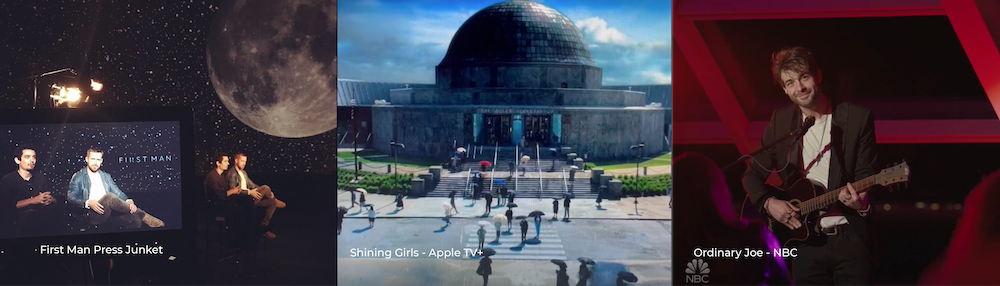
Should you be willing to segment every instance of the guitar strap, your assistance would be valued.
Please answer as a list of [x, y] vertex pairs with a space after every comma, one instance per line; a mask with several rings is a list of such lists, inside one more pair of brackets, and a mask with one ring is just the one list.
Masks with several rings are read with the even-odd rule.
[[808, 171], [817, 163], [821, 160], [825, 153], [831, 150], [832, 143], [833, 142], [829, 143], [818, 153], [817, 157], [813, 159], [805, 169], [803, 174], [808, 174]]

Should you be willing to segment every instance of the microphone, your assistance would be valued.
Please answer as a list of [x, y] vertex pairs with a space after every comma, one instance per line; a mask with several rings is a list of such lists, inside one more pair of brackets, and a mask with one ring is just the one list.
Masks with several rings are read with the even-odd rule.
[[815, 117], [809, 116], [804, 121], [801, 126], [790, 134], [789, 135], [798, 139], [804, 136], [808, 131], [808, 129], [814, 125], [816, 120]]
[[815, 125], [815, 117], [809, 116], [811, 117], [807, 117], [799, 128], [766, 145], [755, 151], [750, 154], [742, 156], [731, 164], [721, 169], [723, 172], [741, 163], [748, 158], [752, 158], [757, 155], [777, 145], [782, 142], [793, 138], [797, 140], [803, 137], [807, 132], [809, 128]]

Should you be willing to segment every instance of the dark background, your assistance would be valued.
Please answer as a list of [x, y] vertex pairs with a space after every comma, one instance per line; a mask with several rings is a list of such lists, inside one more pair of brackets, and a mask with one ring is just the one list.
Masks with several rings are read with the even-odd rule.
[[139, 106], [190, 106], [195, 109], [196, 173], [203, 175], [213, 168], [209, 158], [215, 151], [242, 152], [249, 154], [247, 170], [253, 174], [332, 174], [335, 167], [335, 134], [333, 130], [310, 137], [294, 139], [271, 136], [249, 127], [232, 115], [222, 103], [211, 82], [206, 61], [206, 45], [213, 19], [223, 1], [19, 1], [0, 1], [0, 103], [0, 108], [31, 108], [33, 99], [33, 83], [18, 79], [68, 67], [74, 68], [80, 75], [77, 79], [67, 77], [68, 73], [42, 78], [39, 83], [39, 107], [48, 107], [49, 87], [54, 83], [66, 84], [75, 82], [82, 87], [87, 87], [91, 78], [103, 83], [105, 88], [97, 93], [81, 88], [91, 100], [82, 106], [108, 107]]
[[[720, 37], [705, 37], [707, 44], [716, 59], [729, 59], [722, 46], [731, 52], [731, 65], [719, 65], [749, 121], [767, 121], [774, 110], [791, 104], [786, 94], [773, 82], [770, 66], [771, 54], [786, 46], [803, 46], [813, 51], [822, 74], [823, 93], [873, 110], [876, 120], [932, 120], [997, 119], [996, 114], [948, 18], [944, 16], [913, 17], [702, 21], [695, 22], [701, 31], [717, 31]], [[943, 138], [956, 143], [934, 144], [916, 142], [905, 144], [878, 143], [878, 170], [905, 160], [911, 171], [908, 187], [893, 191], [885, 190], [869, 194], [875, 213], [873, 230], [878, 262], [873, 281], [876, 285], [895, 284], [913, 285], [932, 262], [941, 257], [950, 241], [966, 197], [984, 176], [1000, 169], [1000, 164], [995, 160], [1000, 154], [1000, 144], [960, 143], [966, 138]], [[719, 122], [718, 115], [684, 55], [685, 51], [678, 49], [674, 54], [674, 122]], [[729, 165], [742, 155], [733, 144], [676, 144], [674, 148], [676, 158], [686, 152], [697, 152], [713, 159], [720, 168]], [[741, 165], [725, 172], [726, 178], [737, 213], [746, 195], [740, 178], [747, 165]], [[684, 190], [676, 190], [675, 219], [691, 218], [683, 214], [692, 212]], [[675, 170], [675, 176], [683, 176], [683, 170]]]
[[[961, 212], [955, 205], [964, 203], [965, 198], [984, 176], [1000, 169], [1000, 164], [989, 160], [976, 160], [972, 158], [995, 158], [1000, 155], [1000, 144], [879, 144], [878, 149], [880, 169], [905, 160], [911, 171], [909, 182], [904, 189], [870, 193], [870, 202], [877, 212], [873, 226], [878, 262], [874, 284], [914, 284], [927, 266], [942, 255], [949, 242]], [[714, 160], [718, 166], [725, 166], [735, 161], [741, 155], [734, 145], [674, 145], [677, 156], [689, 152], [697, 152]], [[741, 180], [747, 165], [740, 165], [725, 172], [727, 183], [732, 194], [734, 208], [738, 211], [746, 195]], [[686, 200], [683, 190], [677, 190], [676, 195], [675, 213], [680, 216], [693, 210], [685, 210], [688, 206], [682, 203]], [[929, 207], [936, 202], [940, 207], [936, 210]], [[918, 208], [917, 203], [923, 203], [924, 208]]]
[[[277, 211], [271, 224], [277, 239], [257, 242], [253, 247], [257, 252], [244, 252], [237, 265], [234, 259], [217, 262], [203, 254], [215, 252], [215, 244], [207, 252], [203, 245], [207, 236], [217, 234], [207, 228], [200, 211], [197, 229], [198, 257], [180, 257], [174, 263], [158, 258], [117, 258], [111, 271], [98, 260], [65, 259], [50, 264], [15, 258], [7, 266], [26, 266], [31, 270], [25, 283], [60, 284], [84, 284], [86, 265], [94, 265], [97, 283], [157, 284], [332, 284], [333, 250], [326, 245], [333, 241], [333, 223], [324, 219], [333, 215], [326, 209], [334, 194], [335, 131], [298, 139], [276, 137], [258, 131], [239, 121], [223, 104], [211, 82], [206, 60], [207, 37], [223, 1], [104, 1], [19, 1], [0, 1], [0, 109], [31, 109], [33, 82], [18, 79], [68, 67], [74, 68], [80, 75], [74, 79], [67, 73], [39, 80], [39, 108], [49, 108], [47, 97], [52, 84], [88, 86], [91, 78], [104, 83], [103, 91], [95, 92], [80, 88], [90, 100], [80, 107], [188, 106], [194, 110], [194, 142], [195, 190], [183, 190], [187, 194], [201, 194], [203, 176], [214, 167], [209, 157], [217, 151], [248, 153], [247, 171], [256, 183], [270, 185], [279, 198], [288, 203], [288, 207]], [[19, 272], [0, 264], [0, 284], [17, 283], [6, 279]], [[185, 205], [185, 211], [197, 211], [197, 206]]]

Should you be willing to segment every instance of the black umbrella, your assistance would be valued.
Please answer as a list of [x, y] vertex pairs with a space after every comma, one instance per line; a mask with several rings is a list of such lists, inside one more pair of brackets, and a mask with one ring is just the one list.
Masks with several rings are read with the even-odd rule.
[[339, 206], [338, 209], [339, 212], [346, 213], [348, 212], [348, 208], [343, 206]]
[[552, 259], [551, 262], [561, 267], [562, 268], [566, 268], [567, 266], [565, 262], [561, 260], [557, 259]]
[[515, 219], [523, 220], [527, 218], [528, 217], [521, 215], [523, 216], [516, 216]]
[[618, 273], [618, 277], [621, 279], [631, 283], [634, 283], [638, 281], [638, 279], [633, 273], [625, 271], [622, 271]]
[[533, 211], [528, 215], [529, 217], [544, 216], [545, 214], [544, 212], [536, 210], [537, 211]]
[[579, 256], [578, 261], [584, 264], [594, 265], [596, 264], [592, 259], [585, 257], [580, 257]]
[[494, 194], [493, 196], [492, 192], [485, 192], [484, 194], [485, 198], [489, 199], [493, 199], [494, 198]]
[[507, 205], [508, 208], [514, 208], [519, 206], [515, 203], [510, 203], [508, 204]]
[[494, 249], [490, 248], [483, 248], [481, 251], [481, 255], [484, 256], [489, 256], [496, 255], [496, 251]]

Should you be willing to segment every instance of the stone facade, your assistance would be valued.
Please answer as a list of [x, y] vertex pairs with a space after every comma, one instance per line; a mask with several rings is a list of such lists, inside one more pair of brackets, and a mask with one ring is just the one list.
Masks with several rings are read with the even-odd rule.
[[[588, 159], [593, 160], [635, 157], [638, 151], [631, 150], [630, 146], [644, 143], [644, 154], [657, 154], [664, 151], [663, 131], [664, 108], [644, 107], [608, 108], [538, 107], [540, 113], [563, 114], [561, 134], [563, 145], [572, 147], [579, 156], [588, 155]], [[500, 113], [520, 110], [524, 111], [524, 107], [510, 106], [373, 106], [374, 134], [374, 148], [388, 155], [391, 151], [389, 143], [394, 140], [405, 145], [405, 149], [399, 149], [399, 156], [431, 158], [441, 159], [443, 163], [454, 151], [454, 140], [458, 140], [459, 145], [474, 144], [465, 140], [465, 114], [488, 112], [495, 109]]]
[[600, 67], [572, 64], [540, 63], [505, 63], [503, 64], [484, 64], [461, 66], [439, 66], [436, 70], [436, 81], [439, 87], [448, 88], [474, 88], [478, 87], [499, 88], [564, 88], [593, 89], [601, 88], [602, 71]]
[[464, 88], [460, 89], [395, 89], [390, 92], [390, 103], [394, 105], [505, 105], [538, 106], [617, 107], [640, 106], [645, 105], [645, 94], [641, 92], [616, 90], [588, 89], [565, 89], [557, 88], [549, 89], [527, 88]]

